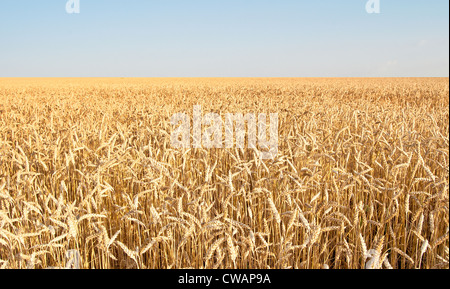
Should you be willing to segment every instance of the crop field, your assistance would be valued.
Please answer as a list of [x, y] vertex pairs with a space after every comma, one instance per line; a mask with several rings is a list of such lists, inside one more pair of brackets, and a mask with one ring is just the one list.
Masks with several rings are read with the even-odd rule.
[[[449, 268], [449, 78], [222, 78], [141, 78], [34, 78], [30, 79], [0, 78], [0, 268], [9, 269], [73, 268], [90, 269], [136, 268], [145, 269], [217, 268], [222, 269], [365, 269]], [[225, 113], [253, 113], [278, 114], [278, 152], [274, 159], [261, 159], [261, 147], [207, 148], [203, 147], [177, 148], [170, 143], [175, 126], [171, 124], [171, 116], [186, 112], [192, 122], [193, 107], [200, 104], [203, 114], [215, 112], [225, 119]]]

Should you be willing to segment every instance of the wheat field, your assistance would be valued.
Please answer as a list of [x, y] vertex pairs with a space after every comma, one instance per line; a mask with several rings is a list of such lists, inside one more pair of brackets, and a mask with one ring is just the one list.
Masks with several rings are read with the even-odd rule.
[[[339, 78], [335, 79], [255, 78], [179, 78], [147, 79], [143, 78], [29, 79], [2, 78], [0, 82], [0, 269], [78, 268], [87, 269], [182, 269], [187, 268], [250, 269], [361, 269], [365, 268], [424, 269], [449, 268], [449, 78]], [[170, 119], [174, 113], [185, 112], [191, 115], [193, 105], [201, 105], [204, 112], [231, 113], [278, 113], [278, 155], [272, 160], [261, 160], [256, 149], [176, 149], [171, 146], [170, 137], [173, 130]]]

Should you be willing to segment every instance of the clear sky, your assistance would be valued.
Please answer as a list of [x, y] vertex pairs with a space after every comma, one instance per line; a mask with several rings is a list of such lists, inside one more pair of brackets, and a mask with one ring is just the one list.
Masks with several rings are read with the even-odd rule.
[[398, 77], [449, 76], [449, 0], [380, 0], [381, 10], [379, 14], [368, 14], [365, 8], [367, 0], [143, 0], [80, 0], [80, 14], [66, 14], [66, 0], [0, 0], [0, 77]]

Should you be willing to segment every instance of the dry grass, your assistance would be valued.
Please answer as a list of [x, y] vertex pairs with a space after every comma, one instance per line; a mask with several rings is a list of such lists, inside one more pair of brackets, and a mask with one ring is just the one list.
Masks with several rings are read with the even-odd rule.
[[[399, 268], [449, 268], [449, 89], [448, 78], [436, 79], [0, 79], [0, 268]], [[170, 116], [178, 111], [191, 113], [194, 104], [201, 104], [204, 112], [279, 113], [279, 152], [276, 159], [261, 161], [252, 149], [204, 149], [176, 150], [170, 146]]]

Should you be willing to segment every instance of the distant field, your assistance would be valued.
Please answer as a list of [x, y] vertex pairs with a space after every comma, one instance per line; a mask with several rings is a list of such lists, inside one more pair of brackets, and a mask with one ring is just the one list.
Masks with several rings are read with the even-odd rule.
[[[449, 268], [449, 78], [386, 78], [288, 79], [226, 78], [182, 79], [172, 78], [150, 79], [127, 78], [29, 79], [0, 78], [0, 268], [253, 268], [329, 268], [333, 269], [358, 268]], [[171, 115], [184, 112], [192, 116], [193, 105], [201, 105], [203, 113], [278, 113], [278, 154], [274, 160], [260, 160], [258, 150], [249, 148], [177, 149], [171, 145]]]

